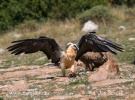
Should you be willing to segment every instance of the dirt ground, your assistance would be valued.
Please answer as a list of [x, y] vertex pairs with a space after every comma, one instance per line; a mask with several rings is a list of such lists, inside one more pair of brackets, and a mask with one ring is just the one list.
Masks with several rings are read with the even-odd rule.
[[119, 64], [120, 74], [117, 78], [113, 79], [109, 79], [96, 82], [88, 82], [87, 77], [91, 72], [87, 72], [82, 68], [81, 67], [77, 69], [77, 73], [79, 74], [77, 77], [73, 78], [67, 77], [69, 76], [69, 72], [67, 69], [67, 73], [66, 77], [61, 77], [61, 70], [56, 66], [49, 65], [49, 66], [44, 65], [42, 66], [23, 66], [15, 67], [4, 69], [0, 69], [0, 100], [12, 100], [10, 99], [17, 100], [135, 100], [135, 70], [134, 65], [127, 65], [123, 63]]

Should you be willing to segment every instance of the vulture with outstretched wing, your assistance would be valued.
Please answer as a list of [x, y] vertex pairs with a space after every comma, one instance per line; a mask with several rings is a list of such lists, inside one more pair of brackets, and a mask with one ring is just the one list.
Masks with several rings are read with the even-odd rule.
[[17, 55], [23, 53], [27, 54], [34, 53], [40, 51], [41, 51], [46, 55], [48, 59], [51, 59], [52, 63], [54, 63], [56, 64], [60, 62], [60, 68], [61, 66], [63, 76], [65, 76], [65, 69], [70, 68], [71, 70], [72, 75], [75, 75], [74, 64], [74, 62], [79, 60], [81, 56], [87, 52], [109, 52], [113, 54], [116, 54], [115, 50], [122, 52], [123, 50], [123, 49], [120, 45], [110, 41], [106, 39], [96, 35], [95, 32], [91, 32], [88, 34], [86, 34], [81, 37], [77, 43], [78, 44], [68, 43], [67, 46], [66, 51], [63, 51], [61, 48], [53, 38], [49, 38], [49, 37], [42, 36], [38, 38], [32, 39], [26, 39], [22, 40], [14, 41], [11, 43], [15, 43], [7, 48], [10, 52], [11, 50], [11, 54], [13, 54]]

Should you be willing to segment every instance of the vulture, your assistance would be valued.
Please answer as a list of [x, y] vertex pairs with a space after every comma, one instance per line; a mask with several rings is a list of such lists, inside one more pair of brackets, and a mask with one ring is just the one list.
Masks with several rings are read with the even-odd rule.
[[[97, 68], [102, 65], [108, 60], [108, 56], [106, 56], [107, 54], [107, 52], [88, 52], [84, 54], [78, 59], [84, 64], [85, 68], [85, 70], [88, 71], [93, 71], [95, 67], [96, 68]], [[78, 62], [77, 64], [79, 64]]]
[[75, 76], [76, 75], [75, 73], [74, 62], [79, 60], [83, 54], [87, 53], [88, 52], [109, 52], [113, 54], [117, 54], [114, 50], [122, 52], [123, 50], [123, 48], [118, 44], [104, 38], [96, 35], [95, 32], [89, 32], [88, 34], [82, 35], [78, 42], [74, 44], [75, 43], [70, 42], [67, 44], [65, 52], [62, 48], [61, 48], [55, 40], [55, 39], [49, 37], [43, 36], [38, 37], [40, 38], [27, 39], [10, 42], [14, 44], [12, 45], [7, 48], [11, 53], [11, 54], [18, 55], [22, 53], [28, 54], [33, 53], [40, 51], [41, 51], [46, 55], [48, 59], [51, 59], [51, 62], [55, 64], [58, 64], [59, 62], [59, 67], [60, 67], [62, 71], [62, 75], [65, 76], [66, 72], [66, 69], [70, 68], [71, 74], [71, 75]]

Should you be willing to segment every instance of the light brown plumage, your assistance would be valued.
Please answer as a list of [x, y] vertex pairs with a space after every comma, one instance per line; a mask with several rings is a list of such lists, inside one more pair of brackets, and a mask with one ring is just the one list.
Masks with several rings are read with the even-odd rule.
[[85, 66], [86, 70], [90, 70], [91, 71], [95, 68], [97, 68], [101, 66], [105, 63], [107, 63], [105, 62], [109, 60], [113, 62], [115, 61], [116, 63], [116, 61], [113, 56], [113, 55], [108, 52], [88, 52], [84, 54], [80, 57], [79, 61], [80, 59], [81, 63], [82, 61]]
[[70, 68], [70, 70], [72, 74], [72, 75], [76, 75], [75, 74], [74, 64], [77, 53], [76, 49], [74, 48], [74, 44], [70, 44], [70, 45], [67, 49], [65, 53], [62, 57], [60, 61], [60, 68], [61, 66], [63, 76], [65, 76], [66, 72], [65, 74], [66, 71], [65, 70], [69, 68]]
[[[82, 61], [85, 66], [86, 70], [90, 70], [91, 71], [95, 68], [97, 68], [106, 62], [107, 58], [106, 59], [105, 54], [103, 51], [102, 53], [96, 52], [88, 52], [84, 54], [80, 57], [79, 61], [80, 59], [81, 63]], [[101, 56], [101, 54], [102, 54], [102, 55]]]

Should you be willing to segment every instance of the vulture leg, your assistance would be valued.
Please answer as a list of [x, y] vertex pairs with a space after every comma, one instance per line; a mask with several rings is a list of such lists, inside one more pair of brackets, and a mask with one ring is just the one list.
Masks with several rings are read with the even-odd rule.
[[108, 61], [106, 60], [108, 59], [104, 57], [106, 56], [101, 52], [100, 53], [101, 57], [101, 61], [104, 62]]
[[71, 72], [70, 77], [76, 77], [75, 68], [75, 66], [73, 64], [70, 69]]
[[62, 76], [65, 77], [66, 73], [65, 64], [64, 63], [60, 63], [60, 65], [62, 72]]
[[85, 70], [88, 71], [92, 71], [93, 69], [93, 63], [85, 63]]

